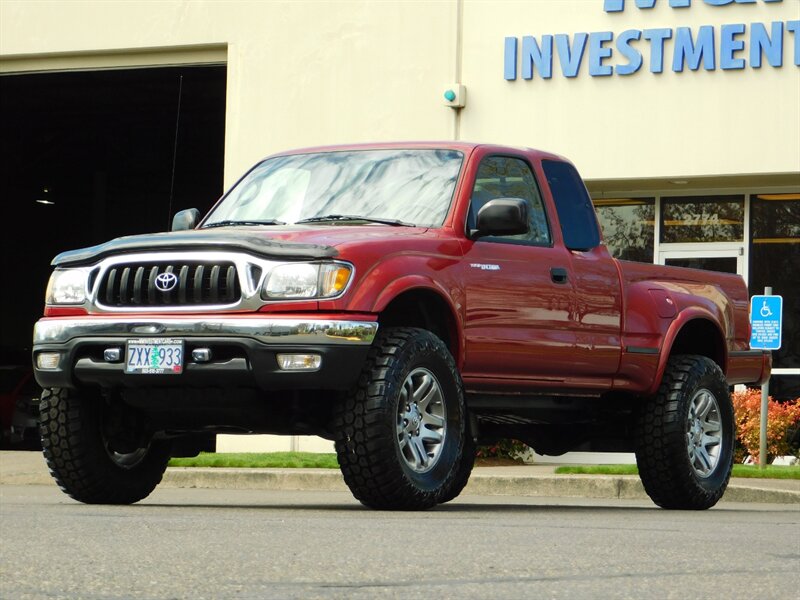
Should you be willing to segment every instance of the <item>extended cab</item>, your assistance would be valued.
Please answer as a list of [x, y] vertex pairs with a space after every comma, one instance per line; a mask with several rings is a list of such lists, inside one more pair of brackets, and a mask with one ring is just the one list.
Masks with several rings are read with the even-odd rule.
[[537, 150], [450, 142], [316, 148], [274, 155], [253, 166], [202, 219], [195, 209], [176, 214], [172, 232], [128, 237], [56, 256], [43, 318], [35, 325], [33, 355], [36, 380], [44, 389], [40, 405], [42, 444], [51, 473], [66, 493], [87, 503], [132, 503], [148, 495], [160, 481], [170, 456], [195, 454], [217, 433], [315, 434], [333, 440], [345, 482], [362, 503], [375, 508], [423, 509], [455, 498], [469, 480], [476, 444], [509, 437], [523, 441], [540, 453], [557, 455], [576, 448], [635, 452], [645, 490], [660, 507], [702, 509], [714, 505], [725, 491], [732, 466], [734, 431], [730, 385], [761, 382], [770, 375], [770, 354], [749, 350], [748, 291], [740, 276], [614, 260], [603, 244], [591, 200], [573, 164], [561, 157]]

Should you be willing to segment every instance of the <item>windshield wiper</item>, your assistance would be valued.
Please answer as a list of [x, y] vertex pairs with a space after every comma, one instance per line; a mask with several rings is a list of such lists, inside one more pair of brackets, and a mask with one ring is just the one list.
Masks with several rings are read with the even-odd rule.
[[271, 225], [286, 225], [284, 222], [272, 219], [266, 220], [223, 220], [205, 225], [201, 228], [211, 228], [227, 226], [248, 226]]
[[357, 215], [330, 214], [330, 215], [317, 216], [299, 220], [295, 224], [331, 221], [362, 221], [370, 223], [376, 223], [394, 226], [416, 227], [415, 224], [393, 219], [376, 218]]

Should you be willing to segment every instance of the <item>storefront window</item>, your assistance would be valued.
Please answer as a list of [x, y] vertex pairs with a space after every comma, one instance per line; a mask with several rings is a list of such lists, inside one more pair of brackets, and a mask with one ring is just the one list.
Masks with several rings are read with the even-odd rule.
[[662, 198], [661, 243], [685, 243], [742, 241], [744, 232], [744, 195], [734, 196], [714, 196], [668, 197]]
[[[751, 196], [751, 220], [752, 242], [750, 252], [750, 295], [763, 294], [765, 286], [771, 286], [774, 294], [783, 296], [783, 334], [780, 350], [773, 352], [774, 368], [800, 368], [800, 194], [765, 194]], [[770, 394], [779, 399], [791, 399], [800, 397], [800, 376], [773, 376], [770, 383]]]
[[620, 259], [650, 263], [654, 262], [654, 242], [655, 202], [654, 198], [628, 198], [624, 199], [593, 199], [594, 203], [603, 234], [604, 242], [613, 256]]

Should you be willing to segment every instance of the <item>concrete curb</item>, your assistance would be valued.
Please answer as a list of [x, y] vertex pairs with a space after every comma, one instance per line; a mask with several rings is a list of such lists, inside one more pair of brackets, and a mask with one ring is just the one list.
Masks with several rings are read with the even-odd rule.
[[247, 489], [259, 490], [330, 491], [349, 491], [339, 471], [330, 469], [261, 469], [211, 468], [182, 468], [172, 467], [167, 469], [161, 485], [174, 488]]
[[[463, 493], [463, 495], [554, 497], [645, 500], [649, 498], [637, 476], [550, 475], [517, 476], [509, 475], [496, 475], [476, 469]], [[338, 471], [318, 469], [227, 469], [169, 468], [161, 484], [166, 487], [183, 488], [237, 489], [311, 491], [349, 491]], [[759, 480], [734, 480], [729, 485], [723, 498], [727, 502], [800, 504], [800, 491], [759, 487]]]
[[[495, 496], [516, 496], [647, 500], [647, 496], [637, 476], [581, 475], [555, 475], [549, 467], [476, 467], [463, 494], [468, 495]], [[165, 487], [180, 488], [240, 489], [302, 491], [348, 491], [339, 471], [330, 469], [247, 469], [225, 468], [171, 468], [167, 469], [161, 484]], [[723, 498], [723, 502], [800, 504], [800, 480], [766, 480], [733, 478]], [[54, 485], [41, 455], [32, 454], [20, 458], [4, 453], [0, 456], [0, 485]]]

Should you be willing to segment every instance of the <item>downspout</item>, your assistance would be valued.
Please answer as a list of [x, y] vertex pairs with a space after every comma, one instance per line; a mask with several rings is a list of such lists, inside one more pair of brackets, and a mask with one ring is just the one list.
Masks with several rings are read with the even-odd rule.
[[[463, 20], [464, 0], [456, 0], [456, 36], [454, 81], [457, 83], [462, 83], [463, 36]], [[454, 141], [460, 140], [461, 134], [461, 109], [455, 109], [453, 117], [454, 121], [453, 132]]]

